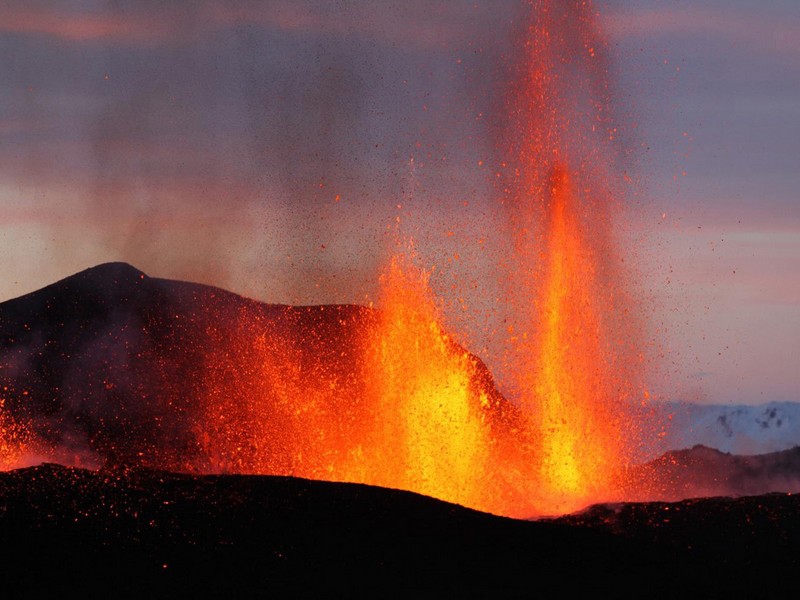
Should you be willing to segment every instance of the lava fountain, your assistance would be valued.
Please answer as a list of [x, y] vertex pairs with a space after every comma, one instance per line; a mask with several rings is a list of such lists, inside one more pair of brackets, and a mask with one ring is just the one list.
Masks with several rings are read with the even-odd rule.
[[489, 391], [475, 386], [476, 366], [474, 357], [454, 343], [444, 331], [435, 301], [428, 285], [428, 274], [410, 264], [410, 259], [401, 254], [393, 256], [387, 272], [381, 278], [381, 311], [376, 329], [367, 345], [368, 395], [374, 397], [382, 420], [375, 439], [377, 455], [391, 458], [378, 466], [373, 476], [382, 479], [385, 485], [415, 490], [439, 498], [481, 506], [487, 505], [481, 497], [484, 487], [481, 477], [485, 471], [491, 432], [484, 411], [490, 407]]
[[[22, 427], [6, 414], [5, 407], [5, 398], [0, 398], [0, 471], [6, 470], [24, 465], [24, 458], [26, 451], [27, 444], [25, 439], [26, 433]], [[7, 386], [4, 392], [8, 392]]]
[[[416, 266], [413, 254], [403, 250], [390, 259], [380, 279], [379, 310], [353, 305], [301, 307], [265, 305], [227, 293], [151, 279], [128, 266], [107, 268], [54, 286], [45, 300], [20, 301], [8, 314], [26, 314], [41, 304], [63, 308], [56, 331], [30, 332], [26, 315], [21, 333], [8, 334], [5, 376], [11, 382], [0, 402], [0, 468], [18, 466], [25, 453], [55, 457], [52, 445], [86, 431], [91, 452], [101, 461], [200, 473], [287, 475], [403, 488], [498, 514], [519, 517], [568, 512], [593, 502], [620, 499], [637, 429], [633, 408], [642, 401], [640, 335], [612, 227], [619, 215], [622, 177], [615, 165], [618, 133], [611, 118], [602, 43], [590, 2], [539, 0], [531, 4], [531, 25], [522, 31], [514, 88], [507, 98], [508, 143], [503, 149], [504, 210], [512, 226], [511, 319], [508, 362], [515, 398], [504, 398], [484, 364], [448, 335], [426, 270]], [[38, 338], [63, 336], [62, 330], [83, 332], [50, 345], [61, 350], [51, 355], [23, 351]], [[69, 382], [39, 381], [41, 373], [71, 373]], [[38, 403], [11, 392], [33, 389]], [[35, 406], [47, 407], [37, 422]]]
[[622, 260], [614, 245], [613, 225], [619, 210], [623, 175], [616, 172], [614, 157], [620, 157], [619, 133], [611, 118], [607, 68], [603, 59], [604, 41], [598, 30], [591, 2], [532, 1], [533, 22], [524, 31], [523, 57], [517, 59], [521, 70], [508, 100], [509, 125], [504, 201], [514, 232], [515, 252], [513, 280], [516, 320], [510, 352], [514, 382], [535, 437], [537, 472], [542, 506], [553, 512], [576, 509], [590, 502], [618, 497], [637, 431], [632, 416], [632, 405], [639, 390], [642, 358], [636, 346], [640, 338]]
[[497, 391], [490, 374], [481, 361], [451, 339], [442, 326], [440, 310], [428, 284], [429, 273], [415, 265], [411, 256], [394, 255], [380, 279], [380, 311], [357, 306], [279, 307], [269, 315], [248, 308], [237, 314], [234, 337], [215, 339], [204, 369], [201, 418], [195, 423], [202, 456], [187, 468], [194, 471], [289, 475], [375, 485], [409, 490], [496, 513], [529, 516], [536, 508], [517, 499], [512, 502], [497, 475], [499, 451], [512, 442], [515, 410]]

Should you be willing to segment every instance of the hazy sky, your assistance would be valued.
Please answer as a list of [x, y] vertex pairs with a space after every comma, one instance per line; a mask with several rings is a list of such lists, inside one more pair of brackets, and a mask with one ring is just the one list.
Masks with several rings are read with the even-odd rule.
[[[414, 236], [423, 264], [436, 266], [432, 282], [449, 307], [448, 317], [477, 353], [486, 355], [492, 326], [491, 298], [503, 299], [491, 276], [505, 242], [496, 221], [492, 166], [500, 160], [490, 129], [497, 121], [511, 31], [521, 12], [517, 1], [265, 2], [239, 0], [187, 2], [100, 0], [53, 1], [7, 0], [0, 3], [0, 299], [15, 297], [96, 263], [124, 259], [152, 275], [212, 283], [268, 302], [364, 302], [374, 298], [378, 270], [392, 246], [398, 217], [402, 233]], [[643, 306], [664, 356], [656, 367], [667, 377], [655, 385], [660, 396], [717, 402], [759, 402], [800, 398], [800, 2], [715, 0], [596, 1], [609, 42], [619, 115], [632, 130], [634, 193], [625, 234], [639, 265]]]

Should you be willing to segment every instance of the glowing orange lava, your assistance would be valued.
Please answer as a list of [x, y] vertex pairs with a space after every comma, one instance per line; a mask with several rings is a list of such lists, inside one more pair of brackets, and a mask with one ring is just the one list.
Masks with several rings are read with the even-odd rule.
[[[640, 388], [640, 337], [613, 239], [620, 176], [612, 169], [616, 132], [610, 119], [602, 36], [597, 32], [590, 2], [533, 1], [532, 24], [522, 33], [519, 82], [508, 100], [509, 143], [504, 162], [504, 206], [513, 231], [509, 238], [515, 265], [509, 275], [511, 311], [509, 365], [515, 398], [503, 398], [484, 364], [445, 333], [442, 316], [429, 284], [429, 274], [402, 253], [391, 258], [380, 279], [379, 310], [352, 305], [304, 307], [274, 306], [245, 301], [233, 308], [203, 306], [194, 326], [202, 322], [202, 348], [193, 350], [197, 362], [178, 375], [172, 362], [161, 361], [163, 372], [153, 373], [179, 422], [191, 422], [192, 434], [184, 446], [140, 454], [144, 465], [197, 472], [287, 475], [402, 488], [495, 513], [519, 517], [570, 512], [591, 502], [618, 499], [631, 454], [633, 428], [630, 406]], [[0, 401], [0, 468], [17, 460], [15, 424], [5, 419]], [[170, 392], [170, 381], [190, 379], [190, 384]], [[195, 396], [185, 399], [187, 386]]]
[[378, 312], [343, 307], [282, 309], [277, 315], [242, 314], [239, 340], [219, 340], [221, 351], [209, 358], [205, 419], [201, 419], [199, 437], [211, 470], [293, 475], [374, 484], [414, 491], [489, 511], [517, 516], [571, 511], [591, 502], [618, 498], [622, 475], [629, 461], [631, 424], [627, 407], [638, 379], [635, 324], [630, 319], [624, 279], [618, 267], [611, 226], [617, 206], [610, 157], [616, 153], [602, 53], [604, 47], [590, 2], [532, 1], [531, 23], [522, 33], [520, 72], [508, 106], [511, 145], [507, 153], [506, 205], [511, 219], [516, 267], [510, 275], [516, 324], [510, 359], [517, 397], [513, 403], [500, 396], [480, 361], [446, 335], [426, 274], [401, 255], [394, 256], [382, 276]]
[[440, 498], [482, 507], [483, 478], [490, 447], [488, 418], [485, 412], [490, 406], [489, 390], [481, 389], [474, 384], [476, 373], [475, 359], [452, 341], [444, 331], [429, 287], [427, 274], [407, 264], [402, 255], [394, 256], [381, 282], [381, 312], [376, 329], [366, 347], [365, 363], [368, 369], [368, 395], [376, 398], [376, 409], [383, 418], [376, 433], [372, 480], [388, 486], [409, 489]]
[[517, 388], [534, 437], [540, 507], [547, 512], [573, 511], [591, 502], [618, 497], [622, 475], [630, 462], [633, 433], [629, 405], [639, 378], [638, 335], [626, 291], [626, 283], [613, 242], [612, 226], [619, 204], [615, 193], [620, 189], [609, 158], [619, 154], [609, 114], [607, 73], [602, 58], [603, 41], [597, 29], [591, 2], [532, 1], [534, 19], [525, 35], [523, 69], [509, 103], [512, 172], [506, 183], [506, 204], [514, 227], [516, 271], [512, 276], [517, 316], [512, 357]]
[[610, 226], [616, 206], [608, 157], [610, 152], [602, 47], [589, 3], [539, 1], [532, 4], [532, 24], [524, 31], [518, 85], [508, 103], [512, 139], [505, 201], [512, 225], [516, 268], [510, 275], [516, 321], [511, 362], [517, 396], [512, 402], [500, 395], [484, 365], [447, 335], [427, 274], [401, 253], [391, 258], [380, 279], [379, 311], [353, 306], [252, 308], [237, 315], [238, 333], [233, 339], [219, 337], [208, 352], [203, 395], [203, 417], [196, 423], [201, 459], [192, 467], [202, 471], [277, 474], [371, 484], [409, 490], [496, 513], [523, 517], [576, 510], [591, 502], [617, 498], [629, 455], [630, 423], [626, 407], [637, 384], [636, 333], [627, 316], [624, 280], [617, 267]]
[[0, 472], [25, 466], [24, 459], [27, 453], [27, 437], [25, 429], [12, 419], [5, 411], [5, 398], [0, 398]]
[[619, 414], [609, 402], [615, 399], [609, 385], [616, 376], [606, 358], [604, 327], [601, 316], [603, 299], [596, 295], [596, 257], [584, 239], [585, 234], [576, 209], [567, 173], [557, 167], [553, 171], [544, 263], [539, 270], [540, 280], [537, 298], [538, 327], [535, 345], [530, 350], [533, 360], [533, 388], [526, 390], [536, 402], [534, 413], [540, 433], [540, 475], [543, 488], [549, 490], [552, 509], [575, 508], [602, 497], [610, 497], [626, 455], [622, 425]]
[[[409, 259], [396, 255], [381, 278], [381, 311], [351, 306], [307, 307], [278, 307], [276, 314], [263, 315], [254, 310], [240, 313], [237, 338], [221, 340], [208, 355], [203, 417], [196, 422], [203, 459], [188, 468], [201, 471], [287, 475], [377, 485], [409, 490], [493, 512], [514, 511], [499, 483], [492, 484], [498, 459], [492, 449], [505, 447], [497, 438], [509, 439], [514, 410], [496, 390], [486, 367], [444, 333], [426, 272], [414, 266]], [[528, 505], [518, 514], [531, 515]]]

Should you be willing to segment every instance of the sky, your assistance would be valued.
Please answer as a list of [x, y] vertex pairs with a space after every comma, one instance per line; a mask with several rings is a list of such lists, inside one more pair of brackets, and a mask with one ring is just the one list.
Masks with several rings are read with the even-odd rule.
[[[493, 307], [504, 303], [503, 288], [492, 277], [509, 241], [498, 221], [494, 165], [501, 161], [493, 131], [503, 117], [499, 99], [509, 73], [504, 64], [524, 5], [516, 1], [246, 1], [3, 0], [0, 11], [0, 300], [16, 297], [95, 264], [122, 259], [152, 275], [214, 284], [263, 301], [300, 304], [374, 301], [379, 272], [400, 234], [412, 237], [451, 325], [493, 367], [492, 333], [499, 327]], [[657, 357], [651, 368], [656, 397], [718, 403], [800, 400], [800, 4], [794, 1], [694, 0], [597, 0], [595, 4], [608, 45], [615, 107], [630, 133], [629, 173], [634, 181], [621, 234], [636, 265], [636, 285]]]

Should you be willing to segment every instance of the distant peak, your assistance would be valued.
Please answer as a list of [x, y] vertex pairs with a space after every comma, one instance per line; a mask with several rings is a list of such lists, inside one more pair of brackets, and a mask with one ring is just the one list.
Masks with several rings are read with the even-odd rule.
[[70, 286], [77, 285], [94, 290], [129, 290], [150, 279], [146, 274], [127, 263], [121, 262], [110, 262], [100, 264], [77, 273], [53, 285], [57, 286], [66, 285]]
[[123, 262], [108, 262], [92, 267], [76, 274], [74, 277], [82, 279], [100, 280], [106, 282], [116, 282], [118, 283], [126, 281], [141, 280], [147, 278], [146, 274], [127, 263]]

